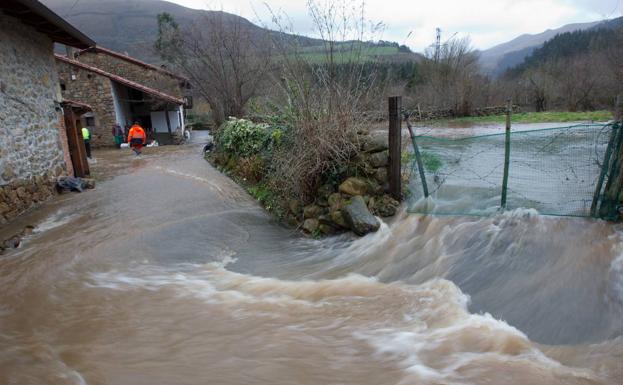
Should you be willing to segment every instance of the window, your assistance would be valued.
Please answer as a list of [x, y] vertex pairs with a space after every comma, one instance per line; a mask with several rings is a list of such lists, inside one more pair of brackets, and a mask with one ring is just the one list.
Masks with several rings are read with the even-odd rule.
[[95, 118], [93, 117], [86, 117], [86, 125], [87, 127], [91, 127], [95, 126]]
[[60, 87], [62, 91], [65, 91], [66, 89], [66, 85], [63, 79], [62, 81], [61, 79], [60, 83]]

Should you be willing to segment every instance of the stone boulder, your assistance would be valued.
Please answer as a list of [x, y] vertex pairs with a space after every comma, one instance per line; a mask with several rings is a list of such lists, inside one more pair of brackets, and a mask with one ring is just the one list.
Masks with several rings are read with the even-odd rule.
[[89, 178], [82, 178], [82, 179], [84, 183], [84, 187], [87, 189], [94, 189], [95, 187], [95, 179]]
[[362, 236], [378, 230], [380, 226], [378, 219], [371, 214], [368, 209], [363, 198], [360, 196], [354, 196], [350, 202], [346, 204], [342, 212], [346, 223], [351, 230], [357, 235]]
[[321, 223], [318, 228], [319, 231], [324, 235], [333, 235], [338, 233], [338, 229], [330, 225], [325, 224]]
[[291, 214], [298, 216], [301, 212], [302, 210], [301, 205], [299, 201], [295, 199], [290, 199], [288, 202], [288, 208]]
[[382, 185], [388, 181], [388, 177], [387, 168], [385, 167], [380, 167], [375, 170], [375, 172], [374, 177], [377, 182]]
[[339, 210], [342, 208], [344, 201], [343, 196], [339, 193], [334, 193], [329, 196], [328, 201], [329, 208], [331, 212]]
[[388, 134], [389, 133], [380, 131], [382, 132], [374, 132], [366, 136], [363, 140], [362, 150], [366, 152], [370, 152], [370, 153], [383, 151], [389, 149]]
[[309, 218], [304, 221], [302, 227], [304, 231], [310, 234], [314, 233], [319, 227], [320, 224], [318, 219], [313, 218]]
[[15, 235], [5, 240], [4, 241], [2, 245], [4, 249], [18, 248], [20, 246], [21, 242], [21, 238], [19, 235]]
[[344, 228], [349, 228], [349, 225], [347, 224], [343, 214], [341, 210], [337, 210], [339, 211], [334, 211], [330, 213], [331, 220], [339, 227]]
[[390, 217], [395, 215], [400, 204], [399, 202], [388, 195], [384, 195], [380, 197], [376, 197], [371, 199], [368, 206], [372, 213], [381, 217]]
[[322, 209], [320, 206], [311, 204], [303, 208], [303, 217], [306, 219], [315, 218], [322, 214]]
[[384, 167], [388, 165], [389, 163], [389, 156], [387, 151], [381, 151], [383, 152], [372, 153], [374, 154], [369, 154], [367, 161], [374, 168]]
[[371, 194], [375, 192], [378, 186], [376, 183], [368, 179], [359, 177], [348, 177], [339, 187], [339, 192], [352, 196], [361, 196]]

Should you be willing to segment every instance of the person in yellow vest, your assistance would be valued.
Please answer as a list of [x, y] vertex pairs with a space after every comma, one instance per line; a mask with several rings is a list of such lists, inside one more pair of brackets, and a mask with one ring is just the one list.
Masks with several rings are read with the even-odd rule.
[[140, 125], [138, 121], [136, 121], [129, 131], [128, 136], [128, 142], [130, 146], [133, 150], [137, 156], [141, 154], [142, 148], [146, 141], [146, 134], [144, 130]]
[[90, 144], [91, 134], [88, 128], [84, 127], [81, 130], [84, 143], [85, 144], [86, 154], [89, 159], [91, 159], [91, 149]]

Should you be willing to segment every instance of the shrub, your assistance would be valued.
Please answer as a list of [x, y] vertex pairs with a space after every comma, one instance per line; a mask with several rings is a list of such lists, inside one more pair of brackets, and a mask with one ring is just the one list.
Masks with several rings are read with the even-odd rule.
[[239, 158], [235, 167], [234, 171], [236, 175], [242, 178], [246, 181], [250, 183], [257, 183], [262, 180], [264, 173], [264, 162], [261, 157], [256, 155], [251, 157], [243, 158]]
[[273, 132], [267, 124], [258, 123], [254, 123], [248, 120], [234, 118], [232, 117], [220, 127], [216, 134], [217, 150], [223, 152], [240, 157], [250, 157], [265, 152], [271, 152], [273, 137]]

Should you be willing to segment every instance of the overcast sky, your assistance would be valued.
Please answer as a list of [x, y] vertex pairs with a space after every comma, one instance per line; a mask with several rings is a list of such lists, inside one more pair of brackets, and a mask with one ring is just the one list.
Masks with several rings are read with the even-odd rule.
[[[622, 0], [366, 0], [366, 17], [375, 22], [382, 22], [385, 26], [383, 34], [377, 38], [406, 44], [416, 51], [421, 51], [434, 41], [436, 27], [442, 28], [442, 37], [449, 37], [455, 34], [469, 35], [475, 48], [484, 49], [509, 40], [524, 33], [538, 33], [550, 28], [557, 28], [568, 23], [586, 22], [621, 16], [623, 9]], [[257, 24], [262, 24], [271, 27], [271, 18], [266, 3], [274, 10], [288, 15], [297, 33], [313, 36], [314, 32], [310, 23], [305, 0], [167, 0], [190, 8], [203, 9], [222, 10], [240, 15]]]

